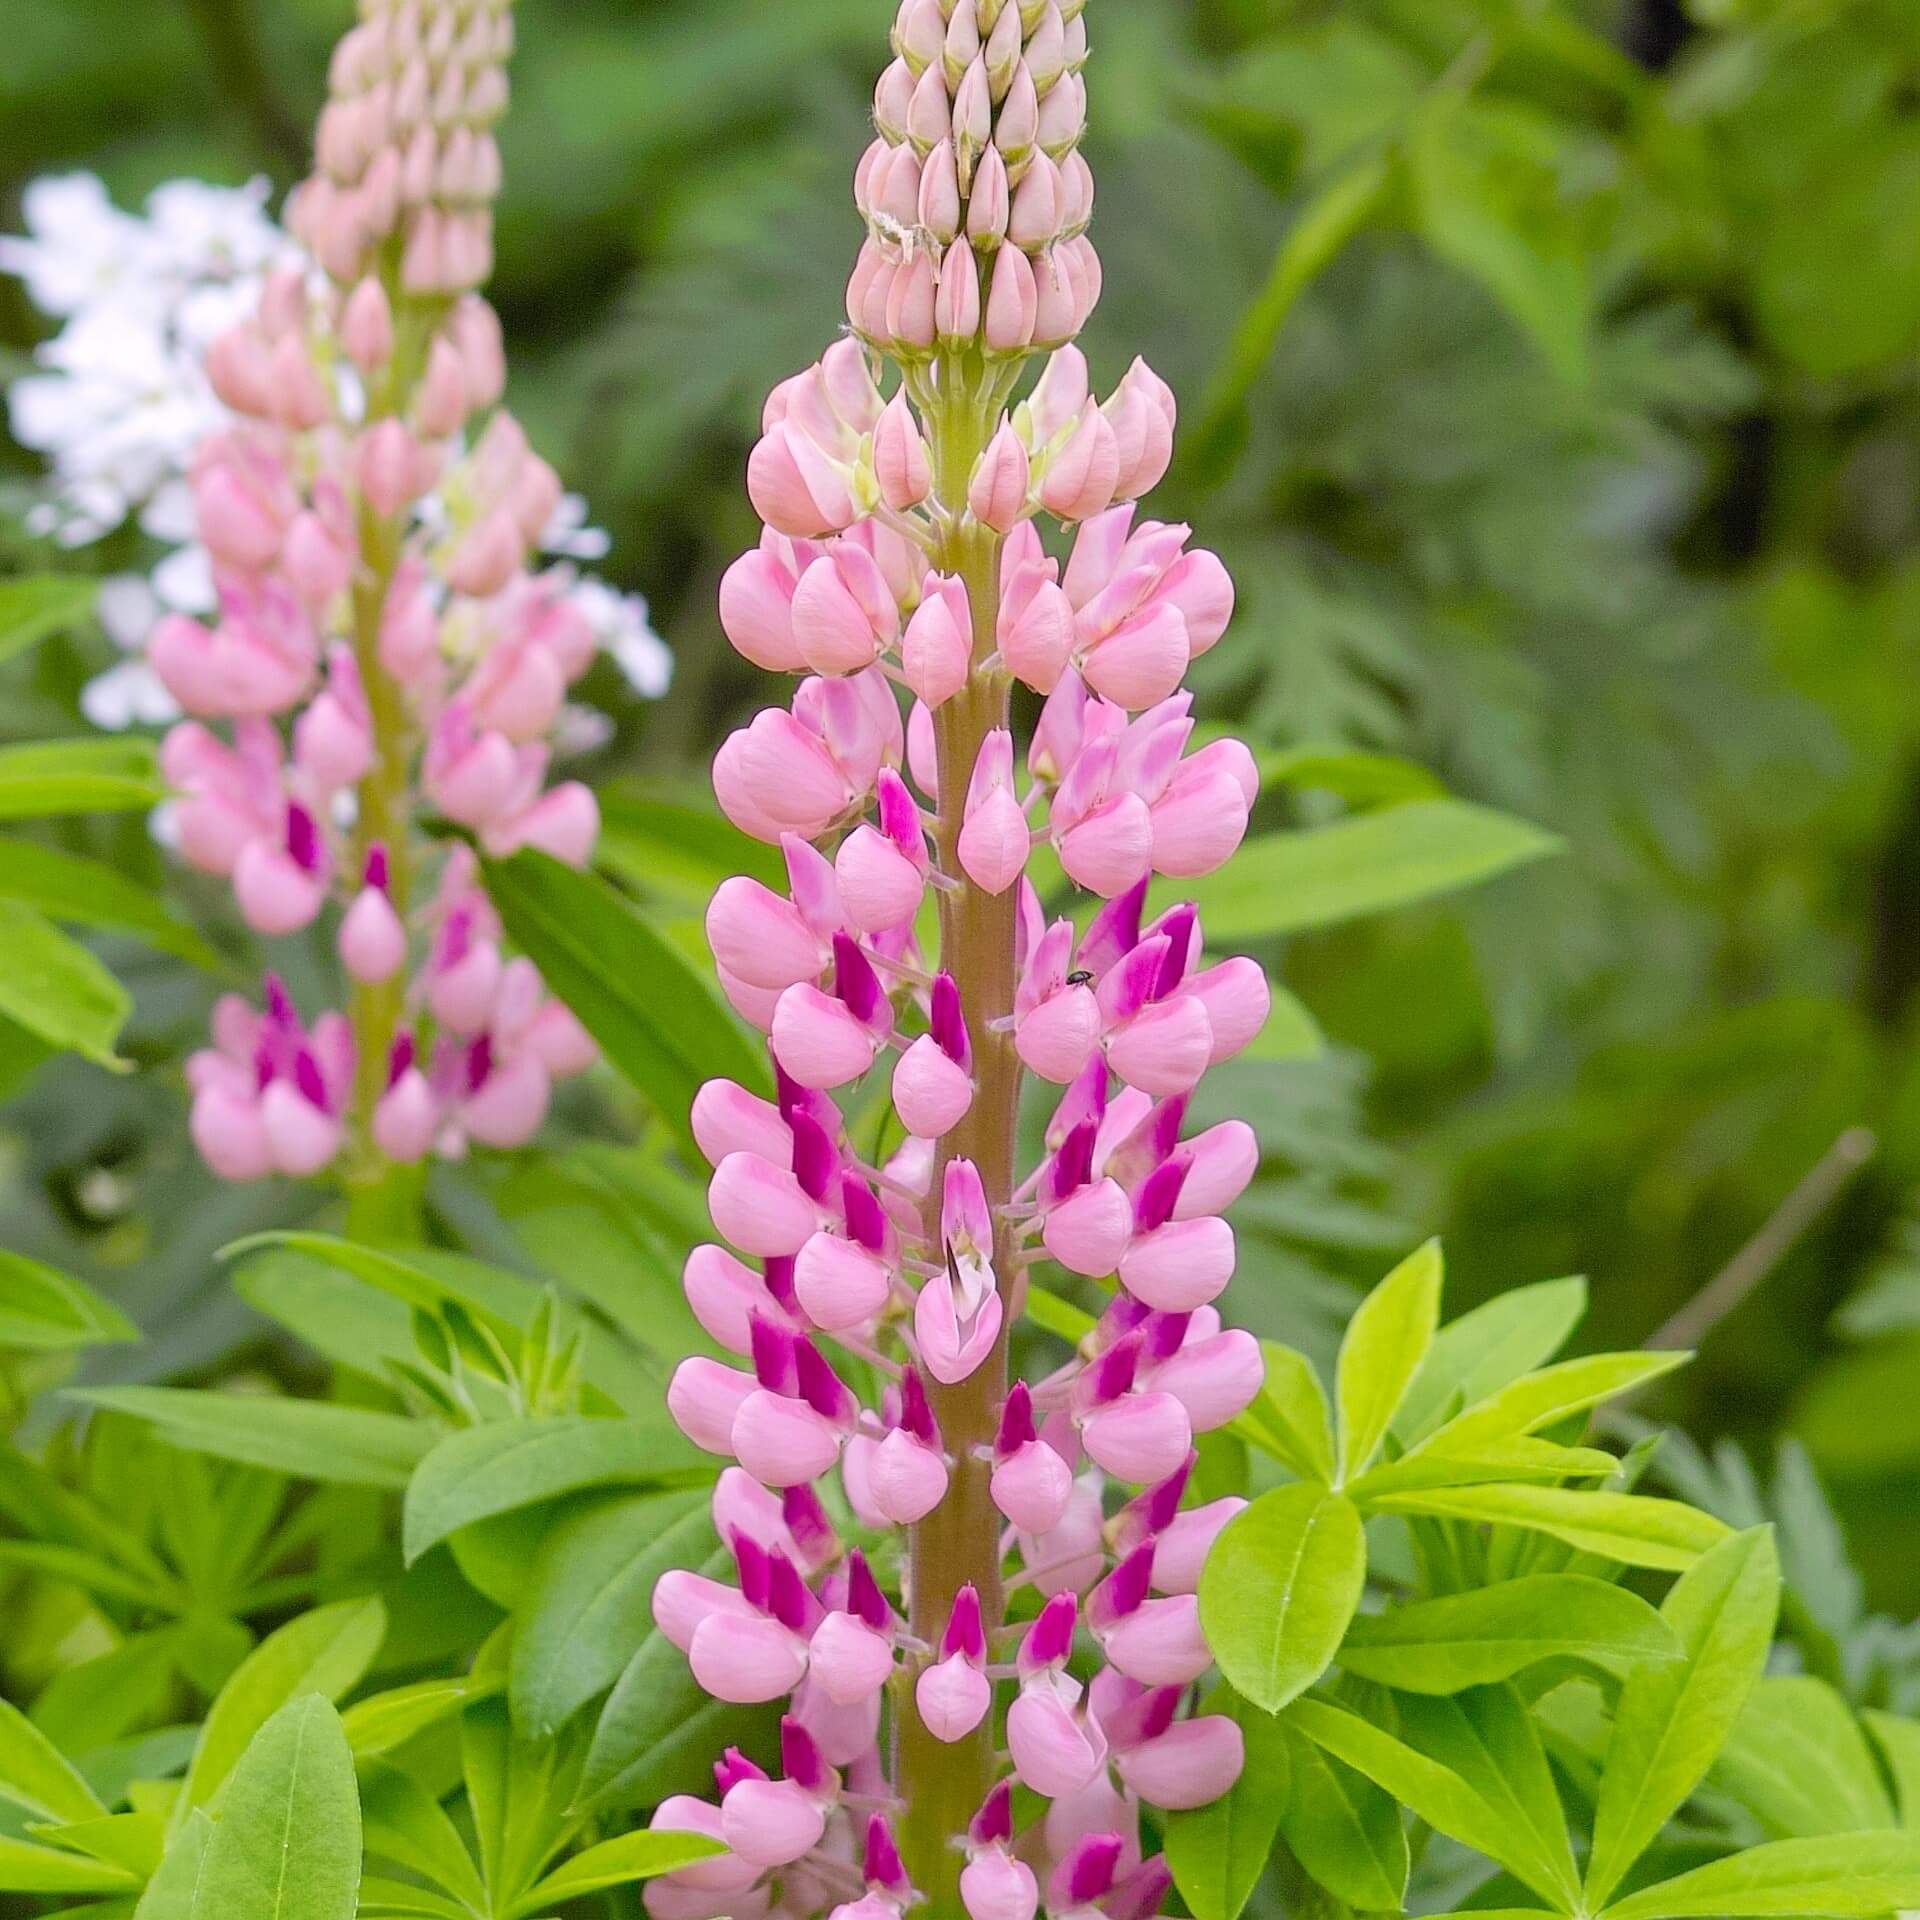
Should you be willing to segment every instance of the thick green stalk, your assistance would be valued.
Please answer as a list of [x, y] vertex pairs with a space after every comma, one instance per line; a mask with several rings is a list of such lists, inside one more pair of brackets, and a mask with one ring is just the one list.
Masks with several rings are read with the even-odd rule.
[[[941, 869], [964, 883], [939, 897], [941, 965], [956, 981], [974, 1053], [978, 1093], [966, 1117], [942, 1139], [925, 1217], [937, 1260], [944, 1168], [956, 1157], [974, 1161], [996, 1216], [1012, 1195], [1020, 1066], [1009, 1035], [993, 1029], [1013, 1008], [1016, 890], [992, 897], [964, 879], [956, 853], [968, 781], [986, 734], [1008, 723], [1010, 677], [983, 664], [994, 651], [1000, 538], [965, 515], [967, 480], [998, 416], [1000, 382], [971, 357], [940, 363], [942, 393], [927, 410], [941, 535], [932, 558], [936, 569], [964, 579], [972, 610], [974, 671], [966, 686], [935, 713], [940, 805], [937, 839]], [[910, 1631], [932, 1647], [945, 1629], [955, 1595], [969, 1582], [977, 1589], [989, 1635], [1000, 1627], [1004, 1608], [999, 1545], [1002, 1523], [989, 1492], [990, 1463], [976, 1455], [993, 1441], [1008, 1382], [1006, 1331], [986, 1362], [956, 1387], [927, 1386], [953, 1468], [950, 1488], [941, 1505], [912, 1531], [907, 1581]], [[924, 1661], [903, 1662], [895, 1698], [896, 1784], [905, 1806], [900, 1837], [906, 1870], [927, 1899], [930, 1920], [963, 1920], [957, 1880], [963, 1858], [955, 1846], [995, 1780], [995, 1727], [992, 1715], [969, 1738], [949, 1745], [932, 1738], [912, 1704], [913, 1687]], [[996, 1225], [995, 1267], [1010, 1326], [1016, 1300], [1006, 1228]]]
[[[380, 640], [387, 604], [402, 555], [403, 521], [361, 505], [358, 524], [360, 562], [351, 591], [353, 651], [368, 704], [373, 744], [372, 765], [358, 788], [350, 883], [356, 884], [374, 845], [386, 849], [390, 898], [404, 921], [410, 908], [415, 878], [411, 768], [417, 742], [405, 693], [380, 661]], [[374, 1110], [386, 1090], [390, 1053], [404, 1013], [405, 969], [384, 983], [355, 983], [349, 1003], [356, 1062], [346, 1181], [349, 1235], [360, 1240], [416, 1240], [421, 1234], [422, 1169], [397, 1166], [380, 1153], [370, 1136]], [[404, 414], [424, 365], [428, 345], [444, 311], [444, 301], [397, 303], [395, 348], [385, 377], [369, 396], [368, 421]]]

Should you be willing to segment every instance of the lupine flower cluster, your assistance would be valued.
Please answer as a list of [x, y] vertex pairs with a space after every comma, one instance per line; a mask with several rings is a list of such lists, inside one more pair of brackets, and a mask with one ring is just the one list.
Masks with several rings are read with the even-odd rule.
[[[103, 580], [96, 604], [100, 625], [124, 657], [84, 685], [80, 706], [92, 724], [112, 730], [171, 723], [181, 711], [146, 659], [149, 640], [166, 612], [212, 615], [219, 605], [209, 554], [198, 538], [190, 477], [198, 448], [237, 423], [208, 378], [206, 364], [213, 341], [258, 311], [265, 276], [276, 270], [314, 271], [303, 250], [268, 213], [266, 179], [233, 188], [187, 179], [165, 182], [148, 197], [143, 216], [116, 208], [97, 176], [81, 173], [37, 178], [23, 192], [24, 236], [0, 236], [0, 271], [18, 276], [32, 305], [62, 325], [34, 354], [36, 366], [7, 387], [10, 429], [18, 443], [46, 457], [50, 484], [26, 514], [29, 529], [75, 549], [96, 543], [132, 519], [161, 555], [147, 572], [121, 572]], [[587, 524], [585, 502], [569, 493], [540, 537], [541, 551], [569, 564], [552, 575], [633, 689], [651, 698], [666, 690], [671, 658], [648, 622], [645, 601], [572, 566], [606, 556], [607, 534]], [[585, 705], [569, 705], [555, 734], [560, 751], [597, 745], [610, 731], [605, 716]], [[446, 518], [436, 492], [417, 507], [423, 521]], [[351, 384], [358, 372], [343, 362], [338, 377]]]
[[[1211, 1661], [1195, 1599], [1205, 1553], [1242, 1502], [1187, 1503], [1197, 1437], [1230, 1421], [1260, 1390], [1260, 1348], [1217, 1313], [1236, 1255], [1225, 1212], [1255, 1173], [1255, 1138], [1238, 1120], [1182, 1137], [1199, 1078], [1256, 1037], [1270, 1002], [1251, 960], [1208, 961], [1192, 904], [1150, 912], [1149, 883], [1217, 868], [1243, 837], [1258, 779], [1243, 745], [1193, 746], [1185, 667], [1224, 634], [1234, 597], [1220, 561], [1135, 506], [1170, 464], [1174, 396], [1140, 361], [1101, 402], [1074, 338], [1099, 292], [1083, 131], [1085, 22], [1071, 0], [903, 0], [854, 192], [868, 231], [848, 288], [850, 335], [771, 395], [747, 480], [765, 535], [725, 576], [720, 618], [741, 653], [800, 684], [722, 745], [713, 780], [728, 817], [784, 853], [787, 891], [736, 877], [712, 899], [706, 929], [728, 997], [769, 1039], [775, 1097], [710, 1082], [692, 1112], [719, 1241], [690, 1256], [684, 1288], [701, 1325], [737, 1362], [689, 1358], [671, 1381], [669, 1407], [694, 1442], [726, 1460], [712, 1508], [736, 1577], [669, 1572], [655, 1588], [654, 1617], [708, 1691], [729, 1702], [784, 1702], [776, 1773], [732, 1749], [716, 1763], [716, 1799], [668, 1799], [653, 1824], [720, 1837], [732, 1851], [650, 1885], [655, 1920], [778, 1915], [890, 1920], [915, 1902], [977, 1920], [1158, 1914], [1170, 1876], [1142, 1847], [1141, 1807], [1191, 1809], [1228, 1790], [1244, 1762], [1237, 1724], [1186, 1710]], [[1036, 1262], [1115, 1286], [1110, 1304], [1070, 1362], [1031, 1382], [1009, 1378], [1008, 1345]], [[1022, 1179], [1011, 1166], [1016, 1103], [1026, 1076], [1048, 1089], [1043, 1158]], [[848, 1125], [883, 1075], [899, 1129], [874, 1165]], [[1044, 860], [1103, 902], [1085, 923], [1047, 908]], [[1016, 682], [1045, 698], [1023, 752], [1009, 722]], [[1016, 404], [1021, 368], [1044, 348], [1044, 370]], [[1070, 530], [1059, 558], [1041, 537], [1041, 516]]]
[[292, 935], [337, 906], [337, 953], [354, 986], [351, 1021], [324, 1015], [309, 1032], [274, 981], [262, 1010], [223, 1004], [213, 1047], [190, 1062], [193, 1138], [224, 1177], [317, 1173], [346, 1148], [394, 1163], [525, 1141], [544, 1117], [553, 1081], [591, 1063], [594, 1047], [526, 960], [510, 960], [466, 847], [425, 873], [416, 817], [431, 806], [493, 856], [532, 846], [575, 865], [588, 859], [599, 825], [593, 794], [579, 782], [548, 783], [552, 733], [597, 641], [563, 574], [538, 573], [532, 560], [563, 499], [558, 479], [500, 403], [506, 374], [499, 324], [477, 290], [491, 263], [491, 204], [500, 171], [491, 128], [504, 106], [511, 25], [506, 0], [374, 0], [336, 51], [313, 175], [293, 195], [288, 224], [325, 273], [271, 273], [252, 314], [211, 343], [207, 374], [234, 421], [200, 444], [189, 474], [197, 531], [212, 560], [218, 617], [167, 616], [149, 642], [150, 664], [187, 715], [162, 746], [180, 852], [196, 868], [229, 878], [243, 917], [263, 935]]

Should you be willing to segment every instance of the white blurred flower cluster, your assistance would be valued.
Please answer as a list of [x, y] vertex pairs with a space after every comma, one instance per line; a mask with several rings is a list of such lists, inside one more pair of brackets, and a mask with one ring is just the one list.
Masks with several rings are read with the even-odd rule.
[[[197, 445], [232, 421], [203, 372], [211, 341], [254, 311], [265, 274], [302, 258], [296, 244], [271, 217], [264, 178], [234, 189], [181, 179], [155, 189], [141, 216], [116, 208], [97, 176], [78, 173], [36, 179], [23, 194], [24, 236], [0, 236], [0, 272], [18, 276], [30, 301], [62, 327], [35, 352], [39, 370], [13, 381], [6, 394], [12, 437], [47, 460], [48, 494], [29, 511], [29, 529], [77, 549], [132, 521], [167, 551], [148, 574], [124, 573], [103, 581], [97, 611], [104, 630], [127, 658], [87, 684], [82, 707], [93, 724], [110, 729], [167, 723], [178, 711], [143, 657], [147, 637], [163, 612], [210, 613], [216, 603], [208, 558], [196, 542], [186, 477]], [[628, 683], [644, 697], [659, 697], [671, 678], [671, 655], [651, 626], [645, 600], [572, 568], [571, 595]], [[586, 502], [569, 494], [557, 512], [543, 545], [566, 563], [604, 558], [609, 537], [587, 523]], [[588, 708], [568, 714], [562, 743], [580, 751], [604, 740], [611, 723]]]

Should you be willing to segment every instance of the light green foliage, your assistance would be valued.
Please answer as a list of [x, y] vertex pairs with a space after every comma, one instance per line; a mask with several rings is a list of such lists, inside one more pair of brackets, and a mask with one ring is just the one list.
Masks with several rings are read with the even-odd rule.
[[1244, 1698], [1272, 1713], [1312, 1683], [1330, 1662], [1358, 1604], [1365, 1578], [1366, 1552], [1360, 1514], [1346, 1497], [1308, 1482], [1267, 1493], [1226, 1529], [1208, 1560], [1201, 1582], [1201, 1621], [1222, 1672]]

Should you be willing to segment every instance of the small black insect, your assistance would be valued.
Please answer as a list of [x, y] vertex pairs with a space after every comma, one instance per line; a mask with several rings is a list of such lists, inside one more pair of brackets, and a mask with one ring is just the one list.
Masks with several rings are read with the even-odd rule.
[[1094, 984], [1095, 976], [1091, 971], [1082, 969], [1071, 972], [1067, 977], [1067, 984], [1074, 986], [1090, 986]]

